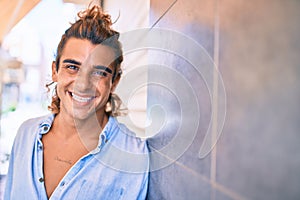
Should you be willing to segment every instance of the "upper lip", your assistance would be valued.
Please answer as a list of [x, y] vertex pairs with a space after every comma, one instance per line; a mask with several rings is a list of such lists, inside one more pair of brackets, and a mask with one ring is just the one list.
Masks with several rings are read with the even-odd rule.
[[74, 95], [84, 98], [88, 98], [95, 97], [95, 95], [93, 94], [83, 94], [77, 93], [70, 91], [68, 92], [72, 95]]

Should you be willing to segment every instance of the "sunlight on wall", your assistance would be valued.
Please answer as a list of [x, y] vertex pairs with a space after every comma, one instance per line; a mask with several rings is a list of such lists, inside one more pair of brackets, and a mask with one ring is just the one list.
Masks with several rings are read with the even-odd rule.
[[[123, 46], [124, 62], [122, 63], [123, 75], [116, 92], [121, 98], [127, 107], [128, 109], [128, 114], [125, 118], [119, 116], [118, 120], [126, 125], [140, 137], [145, 137], [146, 116], [147, 104], [147, 84], [142, 87], [133, 84], [134, 80], [131, 80], [131, 85], [134, 85], [135, 88], [128, 89], [128, 82], [125, 84], [126, 76], [136, 73], [141, 67], [148, 65], [148, 49], [132, 49], [134, 50], [126, 53], [126, 44], [132, 45], [131, 41], [126, 40], [127, 36], [135, 31], [135, 30], [149, 27], [149, 19], [150, 1], [142, 1], [128, 0], [124, 1], [110, 0], [108, 1], [104, 1], [104, 10], [110, 14], [112, 18], [114, 28], [121, 33], [120, 39]], [[145, 72], [138, 77], [143, 83], [147, 83], [147, 72]], [[125, 102], [124, 100], [129, 100]]]

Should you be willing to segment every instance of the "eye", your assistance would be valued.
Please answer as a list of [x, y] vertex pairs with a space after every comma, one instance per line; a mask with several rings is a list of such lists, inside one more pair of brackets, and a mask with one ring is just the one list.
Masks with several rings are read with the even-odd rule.
[[77, 66], [73, 65], [67, 65], [66, 68], [71, 70], [78, 71], [79, 69]]
[[91, 74], [98, 77], [107, 77], [108, 73], [107, 75], [107, 72], [100, 70], [102, 71], [95, 71]]
[[70, 74], [77, 73], [79, 71], [79, 67], [75, 65], [71, 64], [68, 64], [63, 67], [68, 71], [66, 72], [72, 73]]

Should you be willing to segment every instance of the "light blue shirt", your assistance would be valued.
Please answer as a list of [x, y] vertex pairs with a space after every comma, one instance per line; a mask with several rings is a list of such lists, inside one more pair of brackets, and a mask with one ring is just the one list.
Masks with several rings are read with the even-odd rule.
[[[130, 200], [137, 199], [145, 199], [148, 185], [148, 178], [149, 160], [147, 144], [133, 135], [124, 125], [119, 123], [114, 117], [110, 117], [108, 122], [99, 136], [99, 142], [97, 148], [81, 158], [75, 163], [62, 179], [52, 194], [49, 200], [93, 200], [100, 199], [104, 200], [121, 199], [126, 199]], [[41, 141], [43, 134], [47, 134], [51, 127], [54, 118], [53, 114], [42, 117], [28, 120], [22, 124], [15, 139], [11, 154], [4, 197], [5, 200], [44, 200], [48, 199], [46, 193], [43, 177], [43, 145]]]

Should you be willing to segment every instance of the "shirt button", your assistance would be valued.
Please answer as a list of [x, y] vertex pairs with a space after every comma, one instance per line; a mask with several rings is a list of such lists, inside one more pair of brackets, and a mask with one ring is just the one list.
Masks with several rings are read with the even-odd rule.
[[44, 126], [43, 129], [45, 132], [48, 131], [49, 128], [46, 126]]
[[61, 186], [64, 186], [65, 184], [64, 180], [61, 184]]
[[41, 176], [41, 178], [39, 178], [39, 182], [44, 182], [44, 180]]

